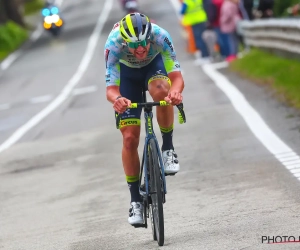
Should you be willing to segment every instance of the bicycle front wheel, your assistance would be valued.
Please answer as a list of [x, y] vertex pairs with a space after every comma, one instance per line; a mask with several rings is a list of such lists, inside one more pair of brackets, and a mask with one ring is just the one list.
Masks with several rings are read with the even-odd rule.
[[150, 193], [152, 202], [151, 206], [153, 219], [152, 218], [153, 228], [152, 226], [154, 239], [158, 240], [157, 241], [159, 246], [163, 246], [164, 242], [164, 226], [163, 203], [163, 196], [164, 188], [163, 182], [161, 176], [161, 172], [158, 158], [158, 154], [156, 144], [154, 139], [149, 139], [149, 165], [150, 181], [149, 179], [150, 185]]

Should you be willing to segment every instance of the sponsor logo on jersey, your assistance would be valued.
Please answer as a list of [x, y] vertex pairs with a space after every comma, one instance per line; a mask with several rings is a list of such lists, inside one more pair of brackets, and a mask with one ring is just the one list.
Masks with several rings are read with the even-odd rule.
[[110, 51], [109, 49], [105, 49], [105, 61], [106, 67], [107, 69], [107, 64], [108, 58]]
[[123, 120], [120, 121], [119, 126], [121, 128], [127, 126], [136, 125], [140, 125], [140, 119], [136, 119], [132, 118], [131, 119], [127, 119]]
[[174, 49], [170, 41], [166, 36], [164, 39], [164, 40], [170, 48], [173, 53], [174, 51]]

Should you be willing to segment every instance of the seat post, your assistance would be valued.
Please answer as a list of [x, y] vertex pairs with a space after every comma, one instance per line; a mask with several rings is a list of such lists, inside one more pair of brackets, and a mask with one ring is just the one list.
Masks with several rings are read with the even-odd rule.
[[146, 93], [145, 88], [142, 88], [142, 90], [143, 102], [146, 103], [147, 101], [146, 97]]
[[[147, 104], [144, 108], [144, 110], [148, 115], [152, 110], [152, 106], [151, 105], [147, 106]], [[146, 91], [145, 88], [142, 88], [142, 90], [143, 102], [146, 103], [147, 101], [146, 95]]]

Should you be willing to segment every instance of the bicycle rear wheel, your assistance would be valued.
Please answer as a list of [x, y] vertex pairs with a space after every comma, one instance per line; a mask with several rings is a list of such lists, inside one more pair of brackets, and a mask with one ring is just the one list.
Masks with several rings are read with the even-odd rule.
[[154, 224], [151, 230], [154, 230], [153, 234], [153, 238], [157, 240], [159, 246], [163, 246], [164, 242], [164, 226], [163, 203], [163, 193], [164, 191], [163, 186], [164, 186], [162, 181], [160, 167], [158, 159], [158, 154], [156, 144], [154, 139], [149, 139], [149, 161], [150, 183], [150, 193], [152, 202], [151, 206], [153, 219], [150, 221]]

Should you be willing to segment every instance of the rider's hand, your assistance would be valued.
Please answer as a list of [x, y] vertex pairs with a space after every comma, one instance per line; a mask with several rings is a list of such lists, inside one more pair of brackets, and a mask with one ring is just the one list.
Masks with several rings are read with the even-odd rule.
[[131, 106], [131, 101], [129, 99], [122, 97], [116, 99], [113, 105], [114, 110], [118, 113], [120, 114], [124, 113], [127, 109], [127, 108]]
[[164, 98], [166, 102], [167, 102], [173, 105], [177, 105], [181, 103], [183, 98], [180, 92], [174, 91], [170, 91], [167, 96], [167, 97]]

